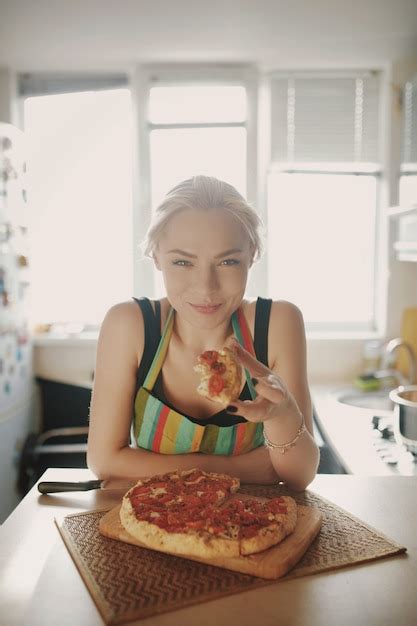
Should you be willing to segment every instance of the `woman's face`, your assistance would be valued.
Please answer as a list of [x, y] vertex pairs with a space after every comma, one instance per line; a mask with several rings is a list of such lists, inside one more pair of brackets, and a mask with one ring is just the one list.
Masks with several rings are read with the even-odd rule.
[[253, 256], [249, 238], [244, 228], [234, 216], [221, 209], [200, 210], [186, 209], [173, 215], [162, 232], [155, 255], [156, 267], [162, 271], [168, 298], [174, 310], [195, 327], [212, 328], [229, 319], [231, 315], [239, 306], [243, 298], [246, 286], [248, 273]]

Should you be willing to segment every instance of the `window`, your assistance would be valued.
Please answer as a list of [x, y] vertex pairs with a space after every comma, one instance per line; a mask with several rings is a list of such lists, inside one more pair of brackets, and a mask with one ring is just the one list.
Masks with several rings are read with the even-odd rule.
[[407, 82], [404, 88], [403, 95], [403, 103], [404, 119], [402, 151], [402, 158], [399, 193], [400, 201], [400, 205], [406, 207], [417, 204], [417, 76], [412, 80]]
[[246, 194], [246, 94], [244, 86], [203, 85], [202, 84], [158, 86], [150, 89], [149, 113], [151, 162], [151, 190], [153, 207], [157, 206], [169, 189], [177, 183], [196, 174], [210, 175], [227, 181], [236, 186], [241, 193]]
[[[151, 197], [153, 210], [158, 205], [165, 195], [176, 183], [195, 175], [215, 176], [232, 184], [245, 196], [247, 192], [247, 98], [245, 85], [208, 83], [191, 81], [184, 84], [159, 84], [150, 88], [148, 126], [150, 134]], [[161, 274], [156, 271], [154, 278], [157, 298], [165, 294]]]
[[378, 151], [379, 77], [371, 73], [358, 76], [280, 75], [271, 77], [271, 161], [267, 176], [268, 270], [268, 293], [271, 298], [291, 300], [301, 308], [308, 329], [372, 329], [374, 325], [374, 308], [376, 229], [379, 166]]
[[[126, 86], [106, 90], [106, 81], [93, 91], [88, 89], [88, 83], [76, 86], [64, 81], [39, 82], [35, 80], [30, 84], [24, 84], [24, 124], [28, 151], [29, 203], [31, 216], [28, 223], [31, 242], [30, 262], [31, 276], [31, 323], [76, 321], [100, 324], [108, 307], [118, 301], [130, 298], [133, 294], [132, 227], [132, 162], [131, 95]], [[98, 86], [90, 81], [91, 89]]]

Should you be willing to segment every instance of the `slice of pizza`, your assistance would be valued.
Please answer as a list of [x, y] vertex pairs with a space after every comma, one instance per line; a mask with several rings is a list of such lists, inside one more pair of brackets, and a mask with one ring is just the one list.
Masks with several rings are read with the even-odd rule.
[[211, 400], [219, 403], [225, 406], [238, 398], [240, 392], [242, 376], [242, 367], [231, 349], [225, 347], [221, 350], [208, 350], [199, 355], [197, 364], [193, 369], [200, 374], [200, 382], [197, 390], [199, 394]]
[[260, 552], [279, 543], [288, 535], [294, 531], [297, 521], [297, 506], [295, 500], [287, 495], [263, 501], [254, 498], [244, 499], [234, 498], [226, 502], [223, 508], [229, 512], [231, 528], [239, 527], [239, 550], [241, 555], [248, 555]]

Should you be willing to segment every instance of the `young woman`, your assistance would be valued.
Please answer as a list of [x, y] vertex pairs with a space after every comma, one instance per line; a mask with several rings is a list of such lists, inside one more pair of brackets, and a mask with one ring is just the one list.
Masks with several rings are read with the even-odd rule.
[[[284, 481], [293, 489], [302, 490], [313, 480], [320, 456], [313, 437], [312, 408], [307, 381], [305, 335], [302, 315], [296, 306], [286, 301], [248, 300], [244, 298], [249, 269], [260, 253], [259, 217], [233, 186], [213, 178], [197, 176], [181, 183], [171, 190], [156, 212], [155, 220], [148, 232], [145, 251], [163, 276], [167, 297], [153, 302], [145, 298], [117, 304], [108, 311], [100, 331], [91, 408], [87, 464], [99, 478], [122, 477], [137, 478], [178, 469], [198, 468], [238, 476], [242, 482], [265, 483]], [[240, 398], [221, 411], [218, 405], [197, 393], [199, 377], [193, 368], [200, 353], [209, 349], [219, 350], [227, 344], [231, 346], [244, 368]]]

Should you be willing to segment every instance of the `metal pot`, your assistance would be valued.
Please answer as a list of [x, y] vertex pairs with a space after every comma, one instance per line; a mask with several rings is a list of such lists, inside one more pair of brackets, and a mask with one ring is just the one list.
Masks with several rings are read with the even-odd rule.
[[390, 392], [389, 397], [394, 403], [394, 435], [398, 444], [405, 446], [405, 448], [417, 456], [417, 385], [410, 385], [399, 387]]

